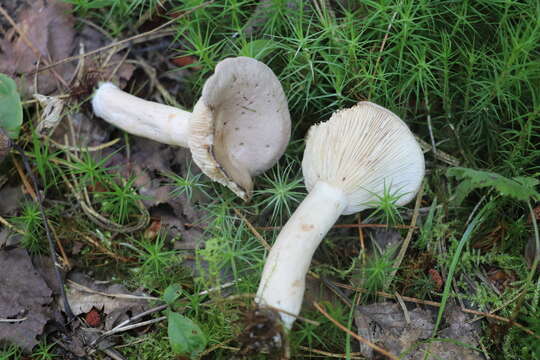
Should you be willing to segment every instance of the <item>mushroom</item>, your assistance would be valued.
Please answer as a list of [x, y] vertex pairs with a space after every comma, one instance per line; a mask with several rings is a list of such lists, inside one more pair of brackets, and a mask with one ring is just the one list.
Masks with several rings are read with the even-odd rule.
[[96, 115], [129, 133], [167, 144], [190, 148], [194, 160], [204, 173], [213, 180], [228, 187], [236, 194], [245, 200], [249, 199], [253, 188], [252, 177], [258, 175], [274, 165], [284, 152], [290, 137], [291, 126], [286, 97], [279, 81], [270, 68], [257, 60], [246, 57], [237, 57], [223, 60], [217, 64], [214, 74], [205, 82], [201, 97], [196, 104], [192, 113], [173, 107], [141, 99], [125, 92], [108, 82], [101, 84], [93, 96], [92, 105]]
[[285, 225], [278, 236], [267, 258], [256, 297], [259, 306], [282, 310], [280, 316], [286, 329], [290, 329], [301, 307], [305, 286], [305, 280], [314, 252], [328, 231], [342, 214], [352, 214], [374, 206], [377, 195], [389, 190], [394, 194], [399, 193], [396, 205], [403, 205], [413, 199], [421, 184], [424, 173], [424, 159], [422, 150], [405, 123], [394, 113], [372, 102], [361, 102], [354, 107], [334, 113], [329, 121], [313, 126], [308, 133], [302, 166], [305, 183], [309, 193]]

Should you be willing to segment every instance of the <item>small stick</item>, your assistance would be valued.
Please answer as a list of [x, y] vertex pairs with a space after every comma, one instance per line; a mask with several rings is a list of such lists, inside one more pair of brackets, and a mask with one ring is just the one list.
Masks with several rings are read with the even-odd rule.
[[424, 182], [422, 182], [416, 198], [414, 210], [409, 230], [404, 240], [399, 252], [393, 265], [393, 269], [387, 284], [388, 287], [393, 280], [402, 262], [407, 250], [411, 240], [417, 220], [424, 190]]
[[65, 150], [67, 150], [75, 152], [82, 152], [80, 151], [89, 152], [94, 152], [102, 150], [111, 146], [115, 144], [120, 141], [120, 138], [117, 138], [105, 143], [96, 146], [84, 147], [73, 146], [65, 145], [59, 143], [49, 138], [49, 141], [56, 147]]
[[0, 223], [9, 229], [18, 233], [22, 235], [25, 235], [26, 233], [25, 231], [21, 230], [14, 226], [1, 216], [0, 217]]
[[411, 321], [409, 312], [405, 304], [403, 299], [399, 293], [397, 292], [395, 292], [395, 297], [397, 300], [402, 309], [407, 324], [410, 324]]
[[67, 269], [70, 270], [72, 267], [71, 263], [68, 258], [63, 246], [54, 228], [49, 220], [47, 218], [47, 221], [51, 230], [53, 236], [55, 240], [57, 246], [60, 252], [60, 254]]
[[257, 230], [237, 208], [232, 208], [235, 212], [242, 220], [250, 230], [253, 234], [262, 244], [266, 249], [266, 250], [270, 251], [271, 247], [268, 243]]
[[277, 312], [283, 313], [290, 316], [293, 316], [298, 320], [311, 324], [315, 326], [320, 326], [320, 322], [303, 317], [284, 310], [273, 306], [268, 305], [264, 305], [259, 308], [267, 308]]
[[22, 158], [24, 166], [32, 182], [33, 186], [36, 190], [34, 194], [39, 207], [48, 242], [54, 269], [55, 269], [55, 274], [59, 285], [61, 297], [62, 297], [64, 307], [69, 323], [75, 318], [75, 316], [72, 311], [67, 298], [61, 273], [58, 267], [58, 262], [55, 245], [52, 239], [52, 235], [43, 205], [43, 200], [41, 194], [38, 189], [37, 181], [31, 169], [27, 158], [24, 153], [24, 150], [16, 143], [14, 143], [14, 147], [20, 154]]
[[157, 318], [138, 323], [130, 325], [125, 326], [120, 328], [116, 328], [108, 332], [107, 331], [107, 335], [110, 335], [118, 333], [123, 332], [136, 328], [148, 325], [155, 323], [160, 322], [167, 319], [167, 316], [163, 316], [158, 318]]
[[95, 240], [91, 237], [87, 235], [82, 233], [76, 232], [91, 244], [100, 250], [104, 253], [115, 259], [125, 263], [133, 263], [134, 261], [133, 259], [127, 258], [123, 256], [121, 256], [108, 249]]
[[340, 329], [356, 339], [372, 348], [372, 349], [389, 358], [393, 360], [398, 360], [400, 359], [383, 348], [373, 343], [352, 331], [344, 326], [336, 320], [329, 315], [317, 302], [313, 302], [314, 307], [324, 316]]
[[68, 279], [67, 282], [71, 285], [76, 288], [80, 291], [96, 294], [108, 297], [115, 298], [129, 299], [140, 300], [161, 300], [157, 297], [146, 296], [142, 296], [126, 294], [117, 293], [107, 293], [92, 289]]
[[[395, 11], [393, 14], [391, 19], [386, 30], [386, 32], [380, 47], [379, 49], [379, 53], [374, 69], [377, 70], [385, 45], [389, 36], [390, 31], [392, 27], [394, 21], [399, 11]], [[397, 5], [401, 5], [401, 1], [400, 3]]]
[[25, 321], [28, 318], [26, 317], [22, 317], [24, 318], [10, 319], [4, 318], [0, 318], [0, 323], [13, 323]]
[[30, 194], [34, 201], [37, 201], [37, 198], [36, 193], [33, 188], [30, 184], [27, 177], [18, 161], [14, 156], [12, 159], [16, 169], [19, 175], [28, 194]]
[[336, 358], [351, 359], [357, 359], [361, 360], [366, 358], [363, 357], [358, 357], [362, 354], [355, 352], [348, 354], [337, 354], [324, 351], [303, 346], [299, 346], [300, 349], [306, 351], [328, 357]]
[[365, 250], [365, 240], [361, 224], [362, 225], [360, 216], [359, 214], [357, 221], [358, 225], [357, 230], [358, 228], [358, 235], [359, 239], [360, 247], [363, 253]]

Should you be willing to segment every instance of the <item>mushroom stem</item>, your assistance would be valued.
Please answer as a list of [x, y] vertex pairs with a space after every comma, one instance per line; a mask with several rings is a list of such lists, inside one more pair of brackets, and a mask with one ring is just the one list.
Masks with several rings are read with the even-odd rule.
[[129, 94], [121, 90], [110, 82], [106, 82], [101, 84], [96, 91], [92, 100], [93, 109], [97, 116], [129, 133], [164, 143], [188, 148], [189, 126], [190, 112], [184, 111], [174, 107], [144, 100]]
[[305, 279], [314, 253], [321, 241], [343, 212], [348, 202], [344, 191], [327, 183], [318, 181], [282, 229], [271, 250], [266, 261], [256, 298], [256, 302], [261, 306], [269, 306], [286, 311], [279, 314], [286, 328], [290, 329], [300, 311], [305, 287]]

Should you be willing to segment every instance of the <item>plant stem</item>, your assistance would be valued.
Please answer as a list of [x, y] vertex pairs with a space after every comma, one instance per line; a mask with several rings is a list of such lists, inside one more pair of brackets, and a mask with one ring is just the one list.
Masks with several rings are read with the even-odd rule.
[[124, 92], [111, 83], [102, 83], [94, 94], [92, 103], [95, 114], [108, 122], [131, 134], [147, 138], [162, 143], [184, 147], [188, 147], [189, 127], [189, 121], [191, 113], [174, 107], [145, 100]]
[[301, 204], [282, 229], [267, 258], [257, 294], [256, 301], [262, 306], [266, 305], [286, 311], [280, 314], [286, 328], [290, 329], [295, 319], [291, 314], [298, 315], [301, 307], [305, 286], [305, 278], [315, 251], [326, 234], [343, 212], [347, 204], [346, 194], [340, 189], [323, 182], [318, 182]]

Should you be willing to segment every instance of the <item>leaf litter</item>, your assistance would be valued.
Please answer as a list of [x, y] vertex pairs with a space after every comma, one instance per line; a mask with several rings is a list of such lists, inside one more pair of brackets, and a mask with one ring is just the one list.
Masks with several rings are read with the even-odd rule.
[[43, 278], [36, 270], [26, 250], [18, 248], [7, 251], [0, 251], [0, 292], [0, 344], [5, 342], [18, 344], [24, 351], [29, 352], [38, 343], [37, 336], [42, 333], [46, 324], [52, 317], [52, 291]]
[[[37, 64], [51, 63], [68, 57], [73, 52], [75, 33], [74, 26], [75, 20], [71, 12], [71, 5], [59, 1], [49, 0], [36, 0], [30, 7], [22, 10], [17, 18], [17, 27], [20, 33], [14, 28], [9, 29], [4, 38], [0, 42], [0, 47], [2, 51], [0, 55], [0, 71], [11, 76], [19, 76], [19, 90], [27, 96], [36, 93], [47, 94], [53, 91], [75, 71], [75, 65], [68, 63], [57, 66], [53, 71], [39, 73], [35, 79], [31, 76], [25, 76], [35, 70]], [[35, 81], [37, 87], [33, 86]]]
[[123, 285], [115, 283], [113, 284], [101, 284], [81, 273], [75, 272], [68, 277], [68, 290], [67, 294], [69, 302], [75, 315], [87, 314], [94, 309], [102, 312], [106, 315], [105, 320], [105, 329], [109, 330], [119, 323], [129, 318], [132, 314], [136, 314], [147, 310], [150, 297], [140, 290], [133, 292], [128, 291]]
[[[467, 360], [479, 360], [484, 359], [476, 349], [478, 345], [477, 337], [481, 329], [476, 325], [468, 322], [469, 316], [461, 311], [458, 306], [450, 306], [446, 311], [446, 328], [438, 332], [437, 337], [432, 339], [432, 334], [435, 327], [435, 320], [437, 312], [431, 309], [424, 309], [417, 307], [411, 310], [405, 309], [398, 304], [391, 302], [382, 302], [357, 307], [355, 315], [355, 322], [358, 329], [358, 334], [372, 342], [380, 345], [390, 352], [404, 360], [423, 360], [428, 353], [427, 359], [448, 360], [458, 359]], [[369, 359], [374, 359], [376, 355], [371, 347], [360, 343], [360, 352]]]

